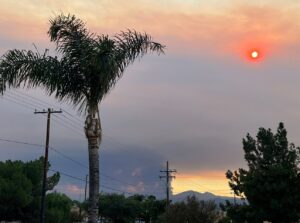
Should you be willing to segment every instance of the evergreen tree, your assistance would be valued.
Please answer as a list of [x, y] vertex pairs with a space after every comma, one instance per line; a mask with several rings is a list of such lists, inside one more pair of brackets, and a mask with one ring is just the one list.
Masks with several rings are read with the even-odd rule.
[[298, 166], [299, 162], [299, 147], [295, 147], [294, 143], [289, 143], [287, 137], [287, 133], [283, 123], [280, 123], [275, 134], [269, 129], [260, 128], [255, 139], [248, 134], [243, 141], [244, 156], [248, 166], [247, 170], [241, 168], [233, 172], [229, 170], [225, 175], [229, 180], [229, 184], [236, 195], [243, 197], [248, 200], [250, 212], [247, 216], [254, 216], [255, 221], [261, 222], [265, 220], [275, 223], [287, 223], [296, 222], [299, 218], [300, 209], [299, 190], [300, 183]]
[[[42, 187], [43, 165], [43, 156], [42, 158], [32, 161], [26, 162], [18, 161], [14, 161], [8, 160], [4, 162], [0, 162], [0, 221], [9, 221], [20, 220], [23, 222], [29, 222], [31, 223], [38, 222], [39, 211], [41, 191]], [[47, 178], [47, 190], [52, 190], [58, 182], [60, 177], [59, 173], [55, 173], [55, 174]], [[50, 167], [50, 164], [47, 166]]]

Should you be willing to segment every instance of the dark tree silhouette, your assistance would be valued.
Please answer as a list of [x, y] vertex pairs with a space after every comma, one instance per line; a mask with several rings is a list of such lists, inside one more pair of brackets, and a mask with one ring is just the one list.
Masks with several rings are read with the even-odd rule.
[[300, 206], [299, 197], [299, 171], [298, 167], [299, 161], [299, 147], [295, 147], [293, 143], [289, 144], [287, 138], [287, 133], [283, 123], [280, 123], [276, 133], [274, 135], [270, 129], [260, 128], [257, 135], [256, 140], [248, 134], [243, 141], [243, 147], [245, 154], [245, 159], [248, 165], [248, 170], [240, 168], [238, 171], [227, 171], [226, 176], [229, 180], [229, 184], [236, 195], [246, 198], [249, 203], [249, 211], [248, 216], [252, 216], [258, 222], [265, 220], [275, 223], [289, 223], [299, 221]]

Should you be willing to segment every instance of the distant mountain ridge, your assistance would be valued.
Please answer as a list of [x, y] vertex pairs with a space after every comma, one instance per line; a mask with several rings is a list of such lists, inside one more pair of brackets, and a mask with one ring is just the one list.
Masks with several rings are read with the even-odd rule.
[[[186, 200], [188, 196], [195, 196], [197, 199], [207, 201], [211, 200], [215, 202], [216, 204], [225, 203], [227, 199], [229, 202], [234, 203], [234, 198], [232, 197], [221, 196], [215, 195], [209, 192], [206, 192], [202, 193], [190, 190], [191, 191], [187, 191], [174, 195], [171, 196], [172, 203], [174, 203], [184, 201]], [[237, 198], [236, 199], [236, 203], [243, 203], [243, 201], [241, 199]]]

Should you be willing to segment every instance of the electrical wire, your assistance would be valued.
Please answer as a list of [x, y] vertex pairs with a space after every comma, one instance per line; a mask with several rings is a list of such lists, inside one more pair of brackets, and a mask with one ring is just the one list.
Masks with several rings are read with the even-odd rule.
[[[11, 92], [13, 91], [9, 91], [5, 96], [7, 96], [2, 98], [4, 99], [14, 103], [29, 109], [31, 110], [35, 110], [37, 108], [42, 109], [42, 107], [39, 107], [42, 106], [47, 105], [57, 107], [57, 106], [46, 102], [39, 99], [23, 92], [21, 93], [17, 91]], [[79, 124], [82, 120], [79, 119], [75, 116], [63, 109], [62, 109], [66, 114], [72, 117], [73, 118], [69, 118], [65, 115], [61, 115], [66, 119], [64, 119], [57, 115], [53, 114], [54, 117], [53, 121], [70, 130], [78, 135], [82, 136], [82, 132], [77, 131], [77, 126], [75, 126], [73, 121], [75, 121]], [[52, 147], [48, 147], [65, 158], [85, 168], [89, 168], [87, 166], [75, 160], [56, 149]], [[131, 186], [135, 186], [131, 184], [112, 177], [104, 174], [99, 174], [102, 176], [114, 181]], [[114, 140], [112, 140], [112, 137], [106, 135], [104, 136], [111, 138], [112, 143], [117, 143], [121, 145], [125, 145]], [[30, 145], [35, 145], [37, 144], [31, 143], [17, 142], [19, 143]], [[12, 140], [8, 140], [7, 141], [11, 142], [15, 142], [17, 141]], [[36, 103], [40, 105], [40, 106], [38, 106], [32, 103]], [[24, 100], [28, 101], [25, 105]], [[82, 128], [83, 128], [83, 124], [80, 124]], [[37, 146], [42, 146], [43, 148], [43, 145], [39, 145]], [[146, 186], [148, 185], [143, 185]]]
[[[80, 166], [86, 169], [88, 169], [88, 167], [84, 164], [74, 159], [67, 155], [62, 152], [61, 152], [55, 148], [51, 147], [49, 147], [49, 148], [66, 159], [67, 159]], [[33, 143], [25, 142], [21, 141], [8, 139], [2, 138], [0, 138], [0, 141], [3, 141], [11, 143], [21, 144], [28, 145], [41, 148], [44, 147], [46, 146], [44, 145]], [[120, 180], [105, 174], [101, 173], [100, 172], [100, 176], [102, 176], [114, 181], [124, 184], [125, 184], [129, 186], [135, 187], [136, 185], [131, 184], [127, 182]], [[150, 187], [152, 186], [144, 185], [142, 186]]]

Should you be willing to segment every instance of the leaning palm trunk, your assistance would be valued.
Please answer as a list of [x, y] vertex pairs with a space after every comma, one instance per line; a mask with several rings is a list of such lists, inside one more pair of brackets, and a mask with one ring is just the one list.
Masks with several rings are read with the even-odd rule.
[[89, 201], [88, 210], [88, 223], [97, 223], [98, 209], [99, 186], [99, 146], [101, 142], [101, 138], [102, 134], [99, 116], [98, 113], [98, 108], [96, 109], [89, 109], [85, 124], [85, 133], [88, 140], [89, 165], [89, 198], [88, 203]]

